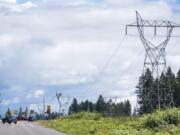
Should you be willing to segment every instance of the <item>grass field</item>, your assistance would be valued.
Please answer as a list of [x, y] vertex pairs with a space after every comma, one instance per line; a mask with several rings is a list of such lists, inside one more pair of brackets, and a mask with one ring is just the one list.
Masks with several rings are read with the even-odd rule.
[[58, 120], [42, 121], [40, 123], [47, 127], [52, 128], [57, 130], [68, 134], [69, 135], [180, 135], [180, 109], [173, 108], [175, 109], [168, 109], [164, 111], [156, 111], [155, 113], [138, 117], [132, 117], [114, 118], [110, 118], [104, 117], [99, 114], [95, 113], [82, 113], [74, 114], [65, 118], [59, 119]]

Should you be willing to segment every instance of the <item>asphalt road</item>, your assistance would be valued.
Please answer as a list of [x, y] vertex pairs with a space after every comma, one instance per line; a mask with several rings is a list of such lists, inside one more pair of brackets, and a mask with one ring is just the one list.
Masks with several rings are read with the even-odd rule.
[[65, 134], [57, 132], [51, 129], [45, 128], [41, 126], [36, 123], [20, 122], [17, 123], [19, 124], [4, 124], [4, 126], [0, 120], [0, 135], [65, 135]]

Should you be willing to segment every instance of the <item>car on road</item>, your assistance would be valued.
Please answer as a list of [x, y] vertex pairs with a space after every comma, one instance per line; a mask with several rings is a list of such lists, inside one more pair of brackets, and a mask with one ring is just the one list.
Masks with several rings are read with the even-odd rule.
[[29, 119], [26, 117], [22, 116], [18, 116], [17, 119], [19, 121], [27, 121]]
[[2, 119], [3, 124], [8, 123], [10, 124], [13, 123], [17, 124], [17, 118], [13, 116], [6, 116], [6, 117]]
[[32, 116], [29, 116], [28, 121], [28, 122], [32, 122], [36, 120], [36, 117]]

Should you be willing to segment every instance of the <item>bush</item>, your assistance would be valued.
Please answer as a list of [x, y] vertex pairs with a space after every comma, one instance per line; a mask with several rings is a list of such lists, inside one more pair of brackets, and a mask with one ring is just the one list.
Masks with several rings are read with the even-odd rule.
[[147, 128], [152, 128], [152, 129], [160, 126], [162, 123], [161, 124], [162, 121], [155, 117], [148, 117], [144, 123], [144, 127]]
[[102, 115], [98, 113], [92, 113], [84, 112], [80, 112], [82, 113], [73, 114], [67, 118], [74, 119], [80, 119], [93, 120], [100, 120], [102, 117]]
[[168, 110], [163, 119], [167, 124], [171, 124], [178, 125], [180, 122], [180, 114], [177, 112], [179, 111], [171, 110], [172, 111]]
[[156, 111], [156, 112], [152, 114], [146, 115], [143, 117], [143, 126], [146, 128], [151, 128], [151, 129], [160, 127], [160, 126], [164, 127], [162, 126], [172, 125], [170, 124], [177, 125], [180, 123], [180, 114], [178, 110], [179, 109], [173, 108], [175, 109], [170, 108], [172, 109], [168, 109], [164, 111]]

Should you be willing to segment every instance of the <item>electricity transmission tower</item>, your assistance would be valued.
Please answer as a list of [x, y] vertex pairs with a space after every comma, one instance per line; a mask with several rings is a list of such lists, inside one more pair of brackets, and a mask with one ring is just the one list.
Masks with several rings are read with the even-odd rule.
[[[128, 33], [128, 28], [131, 27], [137, 27], [140, 37], [141, 40], [145, 49], [145, 58], [144, 62], [143, 75], [147, 69], [148, 68], [150, 69], [153, 76], [153, 77], [158, 79], [159, 80], [160, 77], [161, 73], [166, 71], [166, 47], [172, 35], [173, 28], [180, 27], [180, 25], [177, 24], [171, 21], [165, 20], [167, 21], [157, 20], [143, 20], [139, 13], [136, 10], [136, 22], [128, 25], [126, 25], [126, 36]], [[157, 97], [158, 97], [157, 101], [159, 109], [164, 106], [170, 106], [174, 105], [173, 99], [173, 95], [172, 93], [173, 91], [170, 85], [170, 82], [168, 87], [166, 90], [166, 97], [161, 98], [163, 97], [161, 95], [163, 92], [163, 90], [159, 88], [160, 83], [158, 80], [158, 88], [157, 93], [158, 93]], [[160, 28], [164, 30], [167, 30], [167, 34], [165, 35], [165, 39], [162, 43], [158, 44], [154, 44], [145, 37], [145, 28], [153, 28], [154, 30], [154, 36], [158, 37], [157, 36], [157, 29]], [[147, 96], [152, 94], [149, 93], [153, 91], [152, 90], [148, 93], [145, 95]], [[153, 85], [152, 87], [151, 89], [153, 89]]]
[[62, 95], [62, 93], [56, 93], [56, 97], [58, 101], [59, 105], [59, 115], [61, 112], [61, 104], [60, 99]]

